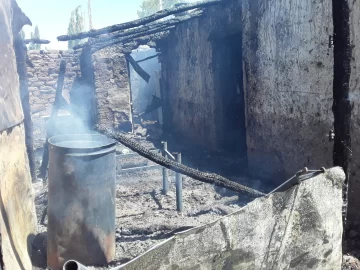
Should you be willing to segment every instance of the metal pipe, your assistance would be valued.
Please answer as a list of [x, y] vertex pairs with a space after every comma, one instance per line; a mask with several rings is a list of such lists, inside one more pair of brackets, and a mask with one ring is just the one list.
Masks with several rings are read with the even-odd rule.
[[[168, 175], [168, 171], [164, 166], [163, 169], [163, 188], [162, 193], [163, 195], [167, 195], [169, 188]], [[164, 158], [167, 158], [167, 142], [162, 142], [163, 146], [163, 154]]]
[[64, 270], [88, 270], [88, 268], [80, 263], [74, 260], [69, 260], [71, 261], [68, 261], [64, 264], [63, 269]]
[[163, 151], [166, 153], [171, 159], [172, 159], [176, 161], [176, 159], [167, 149]]
[[[183, 210], [182, 190], [182, 174], [178, 173], [176, 173], [176, 195], [177, 211], [182, 212]], [[175, 153], [176, 159], [176, 160], [180, 165], [182, 162], [182, 160], [181, 153]]]

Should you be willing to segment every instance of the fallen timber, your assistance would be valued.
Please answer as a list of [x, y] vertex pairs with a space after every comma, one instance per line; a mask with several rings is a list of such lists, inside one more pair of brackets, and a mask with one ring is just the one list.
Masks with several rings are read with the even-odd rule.
[[182, 174], [202, 182], [216, 185], [216, 186], [229, 189], [251, 198], [255, 198], [260, 197], [265, 195], [264, 193], [232, 181], [222, 176], [212, 173], [208, 173], [202, 172], [186, 166], [170, 159], [167, 159], [160, 155], [155, 153], [136, 142], [123, 133], [117, 133], [110, 131], [106, 128], [101, 126], [97, 126], [96, 130], [102, 134], [114, 139], [130, 149], [136, 152], [140, 155], [158, 164], [171, 170]]
[[148, 83], [151, 77], [140, 65], [136, 62], [130, 54], [126, 54], [125, 56], [127, 60], [131, 65], [139, 76], [142, 78]]
[[191, 4], [184, 4], [184, 5], [159, 11], [149, 16], [142, 18], [129, 22], [114, 25], [106, 27], [96, 30], [91, 30], [87, 32], [84, 32], [72, 35], [63, 35], [57, 37], [58, 41], [66, 41], [71, 40], [82, 39], [90, 37], [95, 37], [103, 34], [107, 34], [144, 25], [166, 17], [172, 15], [194, 9], [218, 4], [222, 3], [222, 0], [213, 0], [211, 1], [201, 1]]

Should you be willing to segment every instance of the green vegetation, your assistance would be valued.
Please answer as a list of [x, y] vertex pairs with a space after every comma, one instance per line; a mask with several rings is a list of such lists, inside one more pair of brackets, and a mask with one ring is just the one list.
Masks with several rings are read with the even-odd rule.
[[[82, 11], [81, 5], [80, 5], [76, 7], [74, 11], [72, 11], [68, 27], [68, 31], [67, 34], [70, 35], [77, 34], [84, 31], [85, 28], [84, 23], [84, 18], [81, 11]], [[73, 49], [73, 47], [82, 43], [82, 40], [69, 40], [68, 43], [68, 49]]]
[[162, 8], [164, 9], [169, 8], [178, 3], [182, 1], [179, 0], [143, 0], [143, 1], [140, 7], [140, 10], [137, 11], [138, 17], [141, 18], [148, 16], [160, 10], [160, 1], [162, 1]]
[[[39, 28], [38, 26], [35, 26], [34, 32], [31, 32], [30, 37], [32, 39], [40, 39], [40, 35]], [[29, 45], [29, 50], [40, 50], [41, 48], [41, 44], [37, 44], [31, 43]]]

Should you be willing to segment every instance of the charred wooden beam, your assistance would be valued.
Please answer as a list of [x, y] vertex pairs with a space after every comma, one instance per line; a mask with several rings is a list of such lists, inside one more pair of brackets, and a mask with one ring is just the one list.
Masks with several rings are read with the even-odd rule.
[[333, 157], [334, 166], [341, 166], [344, 170], [346, 177], [343, 196], [344, 198], [344, 207], [343, 212], [344, 224], [346, 224], [346, 220], [348, 199], [348, 192], [350, 173], [351, 151], [351, 106], [349, 96], [350, 85], [351, 63], [352, 50], [350, 40], [350, 11], [349, 0], [332, 0], [333, 10], [334, 38], [334, 68], [333, 91], [333, 104], [332, 108], [334, 116], [334, 130], [335, 136], [334, 140]]
[[49, 40], [39, 39], [24, 39], [25, 44], [33, 43], [34, 44], [49, 44], [50, 42]]
[[192, 14], [187, 15], [180, 17], [157, 23], [155, 23], [128, 30], [115, 33], [93, 39], [83, 44], [78, 45], [74, 46], [74, 50], [76, 50], [91, 45], [117, 39], [124, 37], [132, 37], [134, 34], [136, 37], [145, 36], [150, 34], [148, 33], [157, 33], [153, 30], [163, 31], [163, 29], [168, 27], [177, 25], [187, 21], [201, 16], [203, 12], [201, 11], [197, 11]]
[[136, 73], [148, 83], [151, 77], [140, 65], [136, 62], [130, 54], [126, 54], [125, 56], [127, 60], [131, 65], [134, 69]]
[[157, 57], [161, 55], [161, 53], [158, 53], [154, 55], [140, 60], [136, 61], [138, 63], [146, 61]]
[[[112, 40], [102, 43], [97, 44], [93, 46], [92, 51], [93, 53], [104, 48], [120, 43], [124, 44], [132, 42], [138, 43], [142, 43], [140, 44], [143, 45], [150, 41], [158, 39], [160, 37], [164, 37], [170, 32], [167, 32], [175, 26], [170, 26], [172, 27], [168, 27], [164, 28], [160, 33], [159, 29], [155, 29], [151, 31], [148, 31], [146, 36], [142, 33], [132, 35], [127, 37], [123, 37], [118, 39]], [[136, 48], [135, 46], [134, 49]]]
[[136, 142], [123, 133], [114, 132], [110, 131], [105, 127], [97, 126], [96, 130], [105, 135], [111, 137], [130, 149], [136, 152], [140, 155], [158, 164], [171, 170], [188, 176], [196, 180], [206, 183], [229, 189], [237, 192], [245, 196], [252, 198], [260, 197], [266, 195], [263, 193], [253, 189], [230, 180], [222, 176], [212, 173], [207, 173], [199, 171], [184, 165], [155, 153]]
[[59, 75], [58, 77], [56, 93], [55, 98], [50, 117], [48, 120], [46, 127], [46, 133], [47, 135], [46, 140], [44, 145], [44, 149], [41, 167], [40, 166], [40, 171], [39, 178], [42, 178], [44, 183], [46, 183], [46, 177], [49, 160], [48, 138], [49, 139], [52, 135], [53, 137], [53, 131], [55, 130], [55, 126], [54, 126], [58, 112], [59, 108], [60, 101], [62, 97], [62, 92], [65, 76], [66, 65], [66, 61], [62, 60], [60, 64]]
[[66, 41], [70, 40], [81, 39], [91, 37], [95, 37], [103, 34], [107, 34], [119, 31], [136, 27], [150, 23], [168, 16], [179, 13], [194, 9], [199, 8], [205, 7], [221, 3], [223, 0], [212, 0], [210, 1], [200, 1], [195, 3], [189, 4], [184, 4], [184, 5], [162, 10], [155, 13], [149, 16], [142, 18], [129, 22], [114, 25], [96, 30], [91, 30], [87, 32], [84, 32], [72, 35], [63, 35], [56, 38], [60, 41]]

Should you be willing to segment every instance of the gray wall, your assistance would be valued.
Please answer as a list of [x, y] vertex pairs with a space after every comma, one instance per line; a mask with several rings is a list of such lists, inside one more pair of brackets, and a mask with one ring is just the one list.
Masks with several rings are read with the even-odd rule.
[[[227, 56], [221, 57], [229, 46], [223, 43], [223, 39], [237, 33], [241, 30], [241, 1], [231, 1], [231, 4], [221, 5], [208, 8], [203, 17], [191, 20], [178, 26], [172, 31], [164, 44], [159, 46], [163, 55], [159, 58], [162, 66], [161, 83], [162, 91], [166, 101], [164, 109], [164, 124], [167, 129], [197, 144], [204, 146], [210, 150], [217, 150], [223, 147], [225, 135], [225, 112], [227, 108], [223, 106], [223, 94], [230, 88], [235, 86], [228, 84], [232, 83], [230, 62]], [[218, 76], [222, 70], [229, 72]], [[241, 41], [237, 47], [241, 49]]]
[[243, 37], [244, 69], [244, 83], [246, 87], [246, 113], [249, 170], [263, 177], [271, 177], [278, 176], [287, 177], [305, 166], [313, 168], [328, 167], [332, 164], [332, 151], [333, 143], [329, 142], [327, 135], [332, 126], [333, 119], [332, 110], [333, 56], [332, 50], [329, 46], [329, 37], [332, 33], [332, 8], [331, 1], [314, 0], [244, 0], [243, 8], [244, 33]]

